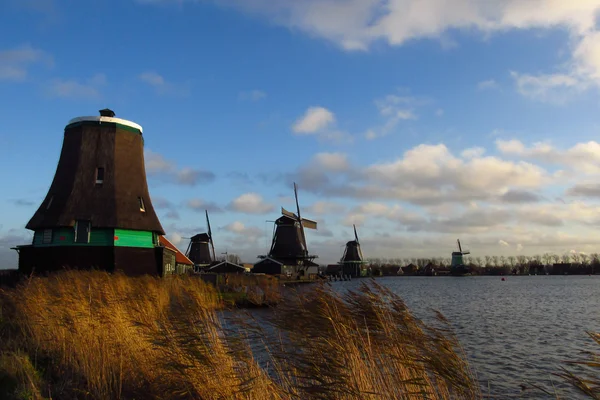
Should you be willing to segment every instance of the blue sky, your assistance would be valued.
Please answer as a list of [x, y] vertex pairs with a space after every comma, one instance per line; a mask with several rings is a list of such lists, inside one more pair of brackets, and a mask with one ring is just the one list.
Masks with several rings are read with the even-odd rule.
[[29, 241], [31, 234], [23, 228], [46, 193], [56, 169], [65, 123], [75, 116], [94, 115], [105, 106], [144, 127], [149, 184], [153, 201], [169, 237], [185, 249], [187, 236], [204, 227], [203, 209], [210, 208], [217, 251], [237, 252], [249, 263], [266, 250], [272, 226], [264, 221], [278, 218], [280, 205], [291, 209], [292, 181], [299, 182], [303, 214], [320, 222], [318, 231], [307, 231], [310, 248], [325, 263], [338, 260], [356, 222], [366, 256], [396, 258], [449, 255], [458, 236], [476, 255], [598, 252], [600, 145], [596, 142], [599, 129], [600, 39], [596, 17], [600, 1], [565, 2], [504, 0], [491, 7], [484, 1], [349, 0], [282, 0], [276, 4], [263, 0], [168, 1], [154, 0], [97, 1], [9, 0], [0, 4], [0, 158], [4, 188], [0, 195], [0, 266], [11, 267], [17, 262], [11, 246]]

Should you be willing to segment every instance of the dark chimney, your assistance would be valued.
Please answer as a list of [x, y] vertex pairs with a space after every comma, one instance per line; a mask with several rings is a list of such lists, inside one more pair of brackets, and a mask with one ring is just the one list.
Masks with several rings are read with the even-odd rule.
[[107, 108], [105, 109], [99, 110], [101, 116], [106, 117], [115, 117], [115, 112]]

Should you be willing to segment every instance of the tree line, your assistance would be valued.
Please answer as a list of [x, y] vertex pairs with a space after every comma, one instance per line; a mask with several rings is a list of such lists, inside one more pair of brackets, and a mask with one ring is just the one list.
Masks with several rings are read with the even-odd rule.
[[[600, 272], [600, 254], [570, 253], [560, 254], [547, 253], [540, 255], [527, 256], [523, 255], [511, 256], [463, 256], [463, 262], [476, 273], [484, 274], [489, 273], [493, 274], [498, 273], [502, 274], [515, 273], [523, 274], [548, 272], [575, 273], [592, 273], [596, 270]], [[409, 266], [413, 266], [416, 273], [431, 267], [440, 270], [450, 268], [452, 257], [414, 258], [384, 258], [376, 257], [367, 259], [367, 265], [372, 269], [383, 273], [396, 271], [400, 268], [404, 270]]]

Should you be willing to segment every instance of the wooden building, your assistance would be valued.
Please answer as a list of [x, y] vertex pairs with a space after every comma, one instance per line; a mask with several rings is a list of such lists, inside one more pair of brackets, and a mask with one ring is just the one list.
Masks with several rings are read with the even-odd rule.
[[195, 271], [194, 270], [194, 263], [184, 254], [171, 242], [164, 236], [160, 236], [159, 239], [160, 244], [170, 250], [174, 253], [174, 258], [169, 265], [170, 268], [164, 274], [183, 274]]
[[26, 227], [34, 232], [32, 244], [16, 247], [19, 254], [19, 271], [26, 274], [70, 268], [87, 269], [94, 268], [111, 271], [122, 271], [129, 275], [150, 274], [164, 275], [167, 263], [173, 255], [171, 250], [159, 244], [159, 237], [165, 233], [154, 210], [148, 191], [144, 160], [144, 142], [142, 127], [136, 123], [116, 117], [113, 111], [106, 109], [100, 111], [100, 116], [75, 117], [65, 126], [62, 148], [54, 178], [46, 196]]
[[227, 274], [242, 274], [246, 272], [246, 269], [242, 266], [225, 260], [207, 269], [206, 272], [210, 273]]

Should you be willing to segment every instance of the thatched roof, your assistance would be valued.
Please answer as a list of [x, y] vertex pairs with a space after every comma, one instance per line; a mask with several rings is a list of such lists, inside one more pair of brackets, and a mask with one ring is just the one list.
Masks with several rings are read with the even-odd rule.
[[[92, 228], [114, 228], [149, 231], [165, 234], [153, 207], [147, 185], [144, 161], [142, 130], [135, 128], [136, 124], [109, 117], [82, 117], [65, 128], [62, 150], [55, 175], [45, 199], [27, 225], [27, 229], [33, 230], [58, 227], [73, 226], [76, 220], [90, 220]], [[97, 168], [103, 168], [103, 178], [101, 183], [97, 183]], [[124, 121], [124, 123], [106, 122], [110, 120]]]

